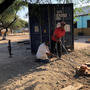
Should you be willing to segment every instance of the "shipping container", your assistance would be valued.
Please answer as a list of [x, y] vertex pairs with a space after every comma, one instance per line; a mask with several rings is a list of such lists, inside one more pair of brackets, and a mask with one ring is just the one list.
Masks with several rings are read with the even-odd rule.
[[[66, 34], [62, 39], [63, 45], [65, 45], [66, 49], [69, 50], [73, 50], [74, 48], [74, 33], [73, 29], [74, 31], [73, 26], [73, 5], [72, 3], [70, 4], [29, 4], [29, 19], [30, 33], [31, 47], [31, 51], [32, 53], [36, 53], [39, 45], [40, 45], [40, 43], [44, 42], [48, 40], [49, 40], [50, 43], [51, 41], [51, 36], [54, 31], [55, 28], [57, 23], [63, 21], [67, 24], [65, 26]], [[51, 45], [50, 46], [51, 48]]]

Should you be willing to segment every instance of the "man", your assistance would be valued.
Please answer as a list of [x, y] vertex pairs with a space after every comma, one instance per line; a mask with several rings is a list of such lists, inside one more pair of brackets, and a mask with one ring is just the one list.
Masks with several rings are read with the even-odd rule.
[[57, 42], [57, 52], [59, 60], [61, 57], [61, 52], [62, 54], [61, 47], [61, 39], [65, 34], [64, 25], [65, 27], [65, 22], [62, 21], [61, 23], [57, 23], [57, 25], [56, 29], [55, 29], [53, 34], [51, 38], [51, 53], [55, 54], [55, 46]]
[[46, 42], [45, 42], [40, 45], [36, 54], [36, 61], [41, 62], [48, 63], [50, 61], [48, 57], [49, 56], [51, 56], [51, 54], [48, 47], [49, 43], [48, 41]]

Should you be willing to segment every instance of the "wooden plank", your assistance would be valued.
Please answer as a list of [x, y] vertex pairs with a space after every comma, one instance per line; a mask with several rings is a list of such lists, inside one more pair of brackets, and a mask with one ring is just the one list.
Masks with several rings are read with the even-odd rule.
[[76, 84], [70, 85], [60, 90], [76, 90], [82, 87], [83, 85], [80, 83], [74, 83]]

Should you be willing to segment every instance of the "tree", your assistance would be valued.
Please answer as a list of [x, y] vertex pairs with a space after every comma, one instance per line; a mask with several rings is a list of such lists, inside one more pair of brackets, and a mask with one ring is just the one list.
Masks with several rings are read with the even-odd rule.
[[7, 9], [16, 1], [22, 2], [20, 4], [22, 5], [26, 5], [27, 1], [28, 0], [0, 0], [0, 15], [2, 13]]
[[[0, 32], [3, 28], [4, 30], [5, 28], [7, 33], [8, 29], [17, 19], [16, 15], [18, 11], [19, 10], [24, 6], [28, 6], [28, 3], [38, 3], [36, 4], [43, 3], [41, 4], [48, 3], [52, 3], [52, 0], [0, 0], [0, 14], [1, 12], [0, 19]], [[59, 4], [60, 3], [74, 3], [74, 5], [76, 5], [75, 0], [57, 0]], [[80, 2], [78, 3], [84, 3], [82, 4], [90, 2], [89, 0], [76, 0]], [[82, 11], [80, 9], [75, 8], [75, 13], [77, 10]], [[5, 34], [6, 36], [6, 33]]]
[[9, 5], [9, 9], [8, 7], [1, 15], [0, 13], [0, 32], [2, 29], [6, 29], [6, 32], [4, 34], [3, 39], [6, 39], [6, 33], [8, 32], [8, 28], [16, 21], [17, 17], [16, 16], [18, 15], [16, 15], [19, 10], [22, 9], [23, 6], [27, 6], [28, 5], [27, 2], [20, 0], [15, 0], [15, 1], [10, 7]]
[[90, 3], [90, 0], [57, 0], [58, 3], [73, 3], [75, 5], [81, 4], [82, 5], [83, 4]]
[[11, 31], [12, 30], [21, 29], [23, 27], [27, 27], [28, 23], [27, 25], [27, 22], [19, 18], [10, 26]]
[[13, 4], [15, 0], [1, 0], [0, 3], [0, 14], [4, 12], [9, 6]]

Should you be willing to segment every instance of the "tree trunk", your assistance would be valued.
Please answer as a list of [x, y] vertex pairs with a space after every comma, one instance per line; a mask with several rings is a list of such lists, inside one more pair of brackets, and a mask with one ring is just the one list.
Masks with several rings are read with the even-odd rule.
[[16, 20], [16, 15], [14, 19], [6, 28], [6, 30], [3, 36], [2, 40], [6, 40], [6, 35], [8, 31], [8, 29]]
[[6, 30], [3, 36], [2, 40], [6, 40], [6, 36], [8, 31], [8, 28], [6, 28]]

